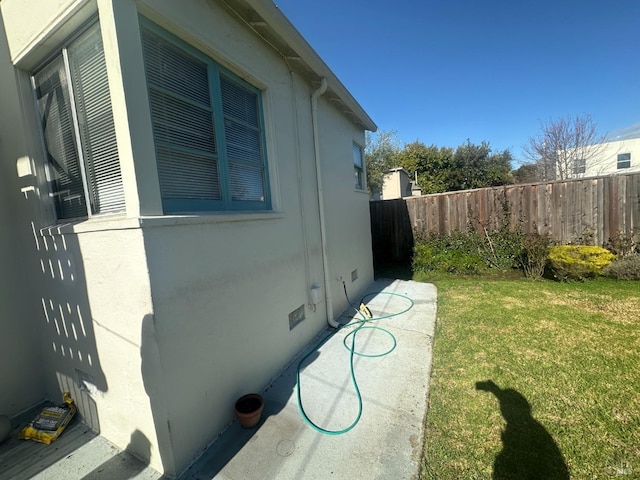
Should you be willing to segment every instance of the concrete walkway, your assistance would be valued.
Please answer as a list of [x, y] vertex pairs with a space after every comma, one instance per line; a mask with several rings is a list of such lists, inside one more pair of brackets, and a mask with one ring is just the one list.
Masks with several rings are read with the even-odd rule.
[[[391, 479], [396, 480], [417, 478], [422, 454], [436, 308], [436, 289], [433, 285], [407, 281], [380, 280], [371, 285], [368, 292], [382, 292], [406, 295], [415, 301], [414, 307], [403, 315], [375, 322], [392, 333], [397, 345], [388, 355], [372, 358], [356, 356], [354, 361], [355, 373], [363, 399], [362, 418], [353, 429], [343, 435], [323, 435], [307, 425], [299, 412], [296, 391], [296, 374], [297, 360], [264, 392], [265, 408], [262, 421], [256, 429], [244, 430], [235, 421], [225, 432], [183, 476], [180, 480], [337, 479]], [[300, 382], [304, 408], [313, 422], [324, 429], [339, 430], [350, 425], [358, 415], [358, 402], [351, 379], [349, 364], [349, 352], [342, 343], [353, 327], [346, 327], [334, 335], [326, 344], [315, 350], [303, 365]], [[379, 330], [363, 329], [357, 334], [356, 351], [371, 355], [382, 353], [393, 348], [393, 337]], [[397, 296], [381, 294], [366, 300], [375, 317], [402, 311], [409, 305], [409, 301]], [[343, 324], [354, 318], [349, 314], [340, 319]]]

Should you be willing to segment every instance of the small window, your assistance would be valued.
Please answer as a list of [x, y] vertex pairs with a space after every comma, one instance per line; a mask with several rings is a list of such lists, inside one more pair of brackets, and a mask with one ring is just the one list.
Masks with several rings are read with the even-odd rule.
[[364, 188], [364, 171], [363, 156], [363, 152], [361, 147], [355, 143], [353, 143], [353, 161], [354, 165], [355, 187], [356, 189], [363, 190]]
[[165, 213], [181, 213], [232, 210], [263, 210], [271, 208], [267, 172], [264, 129], [262, 115], [261, 92], [222, 67], [206, 56], [149, 22], [143, 21], [142, 33], [144, 58], [149, 96], [163, 209]]
[[586, 171], [586, 160], [584, 159], [575, 159], [574, 162], [574, 166], [573, 171], [574, 175], [584, 174]]
[[57, 219], [70, 219], [124, 211], [125, 204], [103, 48], [99, 26], [97, 22], [63, 48], [49, 63], [35, 72], [32, 77], [47, 158], [47, 177], [50, 183], [50, 193], [55, 201]]
[[617, 154], [617, 169], [626, 169], [631, 167], [631, 154], [629, 153], [625, 153], [621, 154]]

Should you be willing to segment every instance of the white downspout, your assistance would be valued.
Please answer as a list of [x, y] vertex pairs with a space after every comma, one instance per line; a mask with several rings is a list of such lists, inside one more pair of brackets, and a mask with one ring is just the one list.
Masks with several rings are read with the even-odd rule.
[[325, 290], [325, 297], [327, 313], [327, 323], [333, 328], [338, 328], [340, 324], [333, 319], [333, 307], [332, 298], [330, 290], [330, 279], [327, 250], [326, 231], [324, 207], [324, 195], [322, 183], [322, 174], [320, 164], [320, 154], [318, 128], [317, 107], [317, 99], [327, 91], [327, 80], [323, 77], [319, 88], [311, 95], [311, 104], [312, 124], [314, 144], [314, 152], [317, 182], [317, 187], [319, 211], [323, 266]]

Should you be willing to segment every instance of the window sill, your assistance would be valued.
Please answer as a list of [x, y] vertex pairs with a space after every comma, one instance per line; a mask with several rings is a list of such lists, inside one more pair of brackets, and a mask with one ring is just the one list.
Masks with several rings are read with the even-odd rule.
[[278, 219], [286, 217], [283, 212], [219, 212], [206, 214], [188, 215], [143, 216], [138, 218], [128, 218], [121, 216], [97, 217], [41, 228], [40, 233], [47, 236], [94, 232], [149, 228], [172, 226], [242, 222]]
[[140, 227], [145, 228], [172, 226], [205, 224], [246, 222], [249, 221], [268, 220], [284, 218], [284, 213], [280, 212], [261, 212], [218, 212], [206, 214], [192, 215], [175, 215], [151, 216], [141, 217], [139, 220]]

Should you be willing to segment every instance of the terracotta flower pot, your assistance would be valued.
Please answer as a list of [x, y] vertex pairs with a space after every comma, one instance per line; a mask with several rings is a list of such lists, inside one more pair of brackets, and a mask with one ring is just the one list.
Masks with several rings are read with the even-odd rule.
[[243, 428], [251, 428], [255, 426], [259, 423], [264, 406], [264, 401], [260, 394], [252, 393], [240, 397], [236, 402], [234, 408], [235, 413]]

